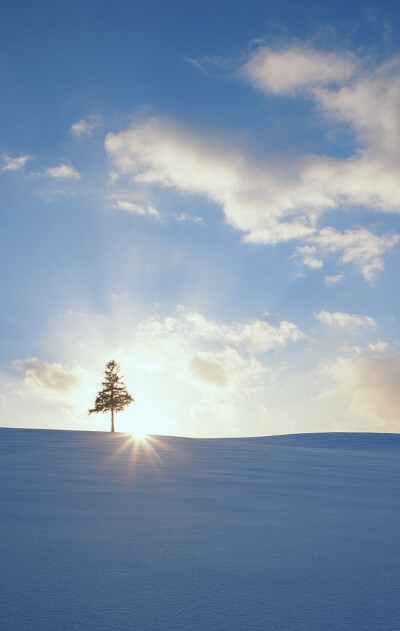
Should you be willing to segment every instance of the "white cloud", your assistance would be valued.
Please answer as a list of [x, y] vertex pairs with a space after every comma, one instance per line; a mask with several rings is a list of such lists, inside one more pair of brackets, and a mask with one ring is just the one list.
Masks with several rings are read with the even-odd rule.
[[305, 245], [307, 246], [301, 246], [297, 248], [295, 253], [293, 256], [301, 259], [302, 264], [312, 269], [319, 269], [323, 267], [323, 263], [321, 259], [317, 258], [315, 255], [317, 252], [317, 248], [314, 246]]
[[335, 389], [329, 393], [334, 396], [344, 395], [349, 399], [351, 412], [365, 419], [372, 419], [391, 431], [399, 431], [400, 427], [399, 411], [400, 405], [400, 354], [386, 358], [377, 357], [361, 358], [337, 358], [333, 361], [325, 364], [324, 369], [325, 373], [330, 376], [336, 385]]
[[179, 222], [186, 222], [201, 223], [203, 222], [203, 218], [199, 216], [186, 214], [187, 213], [175, 213], [174, 215], [174, 219]]
[[362, 147], [366, 149], [370, 155], [380, 159], [391, 158], [399, 159], [400, 155], [399, 141], [400, 133], [400, 58], [395, 58], [370, 73], [363, 73], [358, 80], [347, 86], [343, 86], [338, 90], [328, 90], [322, 89], [315, 92], [315, 99], [326, 116], [347, 123], [355, 132]]
[[321, 112], [330, 119], [348, 124], [355, 133], [364, 153], [357, 165], [358, 169], [369, 171], [369, 166], [381, 172], [379, 161], [389, 158], [389, 162], [385, 168], [392, 173], [386, 180], [391, 182], [394, 189], [391, 193], [399, 194], [394, 179], [392, 159], [398, 160], [400, 156], [399, 140], [400, 136], [400, 59], [395, 57], [380, 66], [370, 69], [371, 59], [356, 58], [353, 53], [346, 51], [331, 53], [308, 48], [296, 43], [280, 50], [275, 50], [265, 47], [260, 47], [242, 68], [242, 75], [255, 86], [268, 93], [296, 96], [299, 91], [303, 91], [316, 102]]
[[151, 118], [117, 134], [108, 134], [104, 143], [115, 170], [133, 177], [136, 182], [147, 185], [157, 184], [195, 194], [203, 195], [223, 207], [228, 221], [232, 226], [246, 233], [246, 239], [250, 241], [270, 243], [311, 235], [314, 230], [313, 225], [325, 198], [319, 191], [302, 191], [309, 210], [298, 213], [292, 200], [291, 187], [298, 185], [287, 181], [290, 165], [267, 159], [255, 164], [243, 151], [234, 148], [227, 140], [188, 131], [165, 119]]
[[[199, 406], [196, 391], [202, 392], [211, 388], [210, 396], [221, 397], [220, 391], [229, 398], [229, 406], [233, 415], [235, 404], [247, 394], [260, 388], [265, 370], [264, 366], [252, 356], [253, 351], [262, 352], [265, 346], [269, 348], [282, 346], [286, 343], [280, 339], [266, 340], [264, 335], [260, 341], [253, 331], [247, 331], [244, 325], [236, 324], [232, 325], [220, 324], [208, 319], [203, 314], [190, 312], [180, 309], [178, 317], [162, 317], [157, 316], [141, 321], [138, 325], [134, 341], [135, 359], [141, 366], [141, 370], [155, 371], [179, 381], [181, 385], [185, 383], [196, 389], [191, 398], [191, 406]], [[294, 336], [294, 332], [290, 330], [286, 335]], [[281, 337], [285, 337], [285, 331], [281, 333]]]
[[329, 227], [321, 230], [317, 235], [312, 238], [312, 241], [316, 243], [320, 249], [321, 253], [341, 253], [341, 261], [346, 264], [353, 263], [358, 267], [367, 281], [373, 280], [378, 272], [383, 270], [384, 266], [383, 260], [383, 256], [386, 251], [394, 247], [400, 240], [400, 235], [389, 235], [378, 236], [363, 228], [356, 230], [349, 230], [342, 232], [336, 230]]
[[363, 348], [357, 345], [352, 345], [344, 344], [339, 348], [340, 352], [355, 356], [360, 356], [363, 354], [364, 350]]
[[300, 90], [309, 90], [318, 86], [347, 81], [354, 72], [357, 66], [357, 59], [350, 53], [331, 53], [321, 52], [297, 44], [278, 51], [267, 47], [261, 47], [253, 53], [250, 59], [242, 68], [242, 72], [246, 79], [258, 88], [267, 93], [278, 94], [293, 94]]
[[317, 319], [327, 325], [342, 328], [356, 328], [372, 326], [376, 326], [376, 321], [372, 318], [368, 316], [344, 313], [342, 312], [333, 312], [321, 311], [318, 313], [314, 314]]
[[370, 343], [368, 346], [369, 349], [375, 353], [382, 354], [388, 351], [389, 347], [388, 342], [379, 341], [376, 343]]
[[243, 348], [252, 353], [262, 353], [272, 349], [283, 348], [289, 343], [298, 341], [305, 336], [293, 322], [283, 321], [276, 327], [263, 320], [254, 320], [247, 322], [235, 322], [229, 325], [225, 324], [220, 324], [199, 313], [182, 310], [179, 326], [184, 327], [192, 336], [208, 340]]
[[161, 217], [159, 211], [150, 205], [145, 205], [136, 203], [126, 200], [117, 200], [113, 207], [118, 210], [129, 212], [140, 215], [147, 215], [152, 216], [158, 219]]
[[[376, 236], [364, 229], [350, 230], [342, 233], [328, 227], [317, 233], [318, 220], [324, 212], [351, 206], [364, 206], [370, 210], [400, 212], [400, 181], [397, 168], [388, 168], [380, 162], [365, 155], [356, 155], [346, 160], [338, 160], [324, 156], [270, 157], [255, 161], [243, 151], [234, 147], [226, 140], [189, 131], [165, 119], [151, 118], [134, 125], [131, 129], [115, 134], [108, 134], [105, 143], [107, 151], [116, 171], [133, 177], [136, 182], [145, 185], [158, 185], [205, 196], [223, 208], [228, 223], [245, 234], [244, 239], [249, 242], [270, 244], [295, 239], [310, 241], [323, 252], [341, 252], [343, 262], [357, 264], [365, 277], [370, 281], [383, 267], [382, 252], [394, 246], [400, 239], [397, 235]], [[315, 268], [323, 265], [319, 256], [306, 259], [306, 264]]]
[[81, 119], [73, 124], [70, 130], [72, 135], [77, 138], [81, 138], [85, 136], [93, 135], [93, 131], [100, 126], [101, 126], [102, 122], [100, 116], [96, 115], [92, 115], [85, 119]]
[[50, 177], [54, 179], [80, 179], [81, 175], [69, 164], [62, 164], [55, 167], [48, 168], [45, 170], [45, 174]]
[[[200, 313], [180, 308], [171, 316], [162, 317], [158, 315], [139, 320], [130, 306], [125, 310], [121, 301], [116, 301], [115, 316], [106, 318], [98, 316], [71, 313], [58, 320], [48, 343], [51, 350], [56, 342], [60, 354], [72, 364], [77, 364], [88, 370], [98, 370], [99, 366], [112, 357], [121, 363], [127, 384], [132, 382], [132, 394], [138, 398], [135, 404], [144, 406], [143, 414], [153, 416], [158, 413], [163, 417], [167, 413], [178, 420], [183, 428], [189, 424], [188, 409], [199, 433], [215, 435], [213, 425], [220, 427], [220, 432], [226, 435], [226, 424], [238, 415], [237, 407], [248, 395], [260, 391], [272, 378], [270, 365], [282, 362], [282, 351], [287, 345], [302, 340], [303, 334], [294, 323], [283, 321], [274, 326], [265, 321], [256, 319], [242, 322], [224, 323], [213, 320]], [[279, 355], [271, 355], [267, 364], [258, 358], [263, 352], [279, 350]], [[224, 417], [218, 418], [223, 400]], [[85, 406], [92, 404], [86, 399]]]
[[344, 277], [343, 273], [335, 275], [328, 276], [325, 277], [325, 285], [327, 286], [331, 286], [336, 284], [342, 281]]
[[22, 360], [15, 360], [11, 367], [24, 373], [24, 384], [27, 391], [43, 395], [48, 398], [68, 398], [72, 392], [80, 385], [80, 377], [78, 371], [66, 367], [58, 363], [49, 364], [40, 360], [36, 356]]
[[23, 168], [27, 162], [35, 159], [35, 156], [30, 154], [26, 154], [19, 156], [13, 158], [4, 152], [1, 156], [3, 163], [1, 170], [5, 172], [8, 171], [17, 171]]
[[337, 159], [326, 155], [268, 156], [255, 160], [244, 151], [219, 136], [191, 131], [163, 118], [142, 119], [126, 131], [106, 136], [105, 144], [115, 172], [133, 177], [136, 182], [150, 186], [155, 184], [206, 197], [222, 208], [228, 223], [243, 233], [247, 242], [270, 244], [296, 239], [317, 247], [316, 251], [303, 252], [303, 263], [313, 269], [322, 268], [324, 256], [331, 253], [339, 254], [343, 263], [352, 263], [369, 282], [384, 268], [383, 254], [399, 242], [399, 235], [375, 235], [363, 227], [351, 228], [340, 232], [333, 227], [326, 227], [318, 232], [318, 221], [324, 213], [354, 208], [379, 213], [400, 213], [400, 61], [395, 59], [372, 70], [370, 60], [358, 59], [350, 52], [327, 53], [296, 43], [280, 50], [260, 46], [241, 70], [247, 80], [268, 93], [295, 96], [301, 93], [314, 100], [321, 114], [333, 122], [348, 124], [356, 139], [353, 154], [347, 158]]

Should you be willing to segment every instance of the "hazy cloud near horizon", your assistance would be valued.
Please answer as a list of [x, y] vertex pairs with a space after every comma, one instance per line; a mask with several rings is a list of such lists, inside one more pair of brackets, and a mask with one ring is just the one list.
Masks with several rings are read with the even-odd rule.
[[[134, 315], [128, 307], [107, 317], [86, 313], [64, 315], [48, 338], [48, 346], [67, 359], [66, 364], [43, 361], [36, 357], [13, 361], [12, 368], [22, 373], [21, 383], [16, 382], [13, 391], [27, 397], [42, 397], [51, 401], [63, 401], [70, 417], [82, 423], [100, 384], [104, 362], [113, 357], [121, 362], [127, 383], [137, 400], [131, 412], [132, 421], [153, 414], [186, 433], [191, 431], [198, 435], [225, 435], [235, 427], [247, 407], [247, 434], [287, 433], [292, 431], [292, 420], [284, 423], [273, 418], [273, 410], [279, 401], [291, 416], [301, 418], [305, 412], [312, 427], [326, 431], [334, 429], [359, 431], [359, 419], [363, 417], [369, 428], [396, 431], [398, 427], [397, 414], [399, 356], [393, 354], [388, 344], [379, 340], [362, 346], [342, 347], [342, 355], [333, 354], [331, 359], [324, 359], [308, 374], [288, 365], [286, 347], [301, 343], [304, 353], [312, 353], [317, 340], [324, 346], [325, 322], [342, 336], [341, 330], [348, 329], [351, 342], [355, 327], [361, 344], [371, 327], [376, 337], [376, 325], [370, 318], [349, 314], [323, 312], [318, 320], [321, 332], [301, 332], [294, 323], [281, 322], [274, 326], [265, 321], [222, 323], [179, 307], [174, 314], [163, 317], [159, 315], [137, 320], [132, 329]], [[319, 402], [327, 399], [336, 401], [321, 424]], [[84, 422], [85, 429], [102, 427], [102, 418]], [[315, 410], [305, 407], [307, 396], [314, 400]], [[343, 411], [339, 422], [335, 414], [339, 401]], [[163, 433], [164, 425], [155, 423], [154, 433]], [[4, 389], [4, 406], [12, 391]], [[261, 418], [256, 409], [265, 409]], [[269, 408], [265, 408], [265, 399], [269, 401]], [[92, 337], [86, 335], [84, 331], [91, 331]]]
[[335, 384], [334, 388], [331, 392], [332, 397], [343, 395], [349, 400], [350, 410], [361, 419], [368, 419], [377, 422], [376, 430], [398, 432], [400, 431], [400, 421], [398, 412], [400, 404], [400, 354], [389, 357], [338, 358], [326, 364], [325, 369]]
[[21, 360], [19, 359], [13, 361], [12, 368], [24, 373], [24, 384], [31, 390], [51, 393], [54, 394], [67, 393], [76, 388], [79, 383], [79, 377], [75, 372], [57, 363], [50, 364], [42, 361], [36, 357], [32, 357]]

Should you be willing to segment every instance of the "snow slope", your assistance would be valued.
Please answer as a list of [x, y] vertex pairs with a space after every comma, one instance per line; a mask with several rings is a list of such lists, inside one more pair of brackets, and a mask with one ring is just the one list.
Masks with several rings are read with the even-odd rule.
[[400, 435], [390, 434], [323, 434], [239, 439], [207, 440], [159, 437], [152, 440], [153, 451], [137, 450], [125, 434], [0, 429], [0, 610], [2, 631], [145, 631], [328, 630], [400, 631], [399, 585], [400, 581]]

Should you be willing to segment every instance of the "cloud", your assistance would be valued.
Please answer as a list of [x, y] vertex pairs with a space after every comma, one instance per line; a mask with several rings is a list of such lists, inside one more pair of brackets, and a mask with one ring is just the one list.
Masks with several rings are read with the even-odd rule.
[[338, 231], [329, 227], [321, 230], [316, 236], [312, 237], [312, 241], [317, 244], [322, 254], [339, 252], [341, 255], [341, 259], [344, 264], [353, 263], [358, 267], [367, 281], [373, 280], [376, 276], [378, 272], [382, 271], [384, 267], [383, 256], [386, 251], [394, 247], [400, 240], [400, 235], [388, 235], [379, 236], [372, 233], [366, 229], [350, 230], [343, 232]]
[[314, 314], [319, 321], [327, 325], [342, 328], [356, 328], [372, 326], [376, 326], [376, 321], [372, 318], [368, 316], [344, 313], [342, 312], [333, 312], [321, 311], [318, 313]]
[[[225, 367], [226, 389], [231, 389], [233, 382], [240, 393], [242, 389], [238, 382], [247, 384], [261, 372], [260, 364], [255, 356], [276, 350], [281, 351], [287, 346], [303, 339], [304, 335], [294, 323], [283, 320], [275, 326], [265, 321], [257, 319], [230, 323], [218, 322], [201, 313], [179, 307], [174, 315], [163, 316], [155, 315], [141, 320], [134, 324], [136, 319], [130, 308], [125, 312], [119, 301], [116, 305], [118, 316], [115, 320], [98, 316], [87, 317], [83, 314], [71, 313], [58, 322], [54, 334], [55, 339], [64, 341], [61, 351], [66, 358], [72, 349], [79, 353], [79, 360], [87, 364], [93, 353], [106, 361], [109, 352], [122, 363], [131, 362], [141, 371], [164, 375], [164, 379], [175, 379], [182, 383], [189, 379], [193, 385], [194, 374], [201, 375], [200, 362], [192, 362], [193, 358], [199, 358], [213, 365], [217, 364]], [[71, 355], [71, 361], [76, 361], [77, 355]]]
[[317, 253], [317, 248], [314, 246], [305, 245], [307, 246], [302, 246], [297, 248], [295, 253], [293, 256], [301, 259], [302, 264], [312, 269], [319, 269], [323, 267], [323, 262], [318, 258], [314, 255]]
[[[136, 331], [134, 344], [137, 361], [141, 362], [142, 369], [161, 371], [177, 379], [182, 384], [188, 384], [200, 392], [211, 388], [211, 395], [220, 396], [218, 391], [223, 390], [226, 396], [230, 397], [231, 407], [245, 395], [258, 389], [262, 384], [262, 380], [265, 370], [262, 364], [252, 356], [254, 349], [254, 340], [247, 337], [247, 333], [240, 327], [219, 324], [198, 313], [188, 312], [180, 309], [178, 317], [162, 317], [156, 316], [140, 322]], [[197, 395], [192, 393], [192, 405], [195, 405]]]
[[220, 362], [203, 357], [197, 356], [191, 359], [190, 368], [196, 379], [221, 387], [225, 387], [227, 383], [226, 369]]
[[370, 343], [368, 346], [369, 349], [375, 353], [382, 354], [388, 351], [389, 347], [388, 342], [379, 341], [376, 343]]
[[330, 53], [317, 51], [298, 44], [279, 50], [274, 50], [268, 47], [260, 47], [252, 54], [249, 60], [241, 69], [241, 73], [251, 84], [267, 93], [287, 95], [292, 95], [300, 91], [306, 91], [319, 86], [342, 83], [349, 80], [357, 66], [357, 60], [352, 53]]
[[[330, 120], [347, 124], [354, 132], [364, 152], [360, 161], [355, 163], [361, 177], [363, 170], [367, 171], [369, 167], [378, 168], [378, 161], [400, 157], [399, 141], [400, 133], [400, 57], [395, 57], [378, 66], [372, 66], [371, 59], [358, 58], [352, 53], [348, 51], [329, 53], [295, 43], [277, 51], [267, 47], [261, 47], [252, 54], [249, 60], [241, 69], [242, 75], [251, 83], [268, 94], [297, 96], [299, 92], [306, 93], [308, 97], [314, 100], [323, 115]], [[394, 187], [393, 193], [397, 196], [398, 190], [391, 176], [386, 179], [391, 181]], [[394, 164], [385, 164], [392, 171]], [[339, 165], [347, 162], [337, 161]]]
[[[227, 139], [220, 136], [193, 131], [165, 118], [139, 119], [130, 129], [106, 136], [105, 145], [115, 173], [131, 176], [136, 182], [147, 186], [158, 185], [186, 193], [204, 196], [223, 209], [227, 223], [243, 233], [245, 242], [271, 244], [297, 239], [316, 251], [297, 251], [304, 264], [313, 270], [322, 267], [324, 255], [339, 254], [342, 263], [355, 265], [367, 281], [373, 280], [384, 267], [383, 255], [400, 241], [399, 235], [389, 234], [377, 235], [360, 226], [360, 211], [399, 214], [400, 205], [400, 59], [395, 58], [375, 67], [371, 59], [357, 57], [349, 51], [325, 52], [297, 41], [279, 49], [260, 46], [241, 67], [239, 74], [271, 98], [278, 95], [294, 98], [305, 96], [314, 102], [321, 124], [324, 118], [330, 125], [346, 126], [354, 138], [353, 153], [344, 159], [325, 155], [272, 155], [266, 150], [266, 156], [256, 159]], [[334, 227], [335, 212], [353, 219], [342, 211], [357, 210], [357, 227], [351, 226], [341, 232]], [[332, 225], [319, 230], [319, 222], [325, 213], [330, 213]]]
[[134, 203], [130, 201], [124, 200], [119, 200], [115, 202], [113, 207], [118, 210], [129, 212], [140, 215], [147, 215], [152, 216], [158, 219], [160, 218], [160, 214], [158, 210], [153, 207], [153, 206]]
[[72, 135], [77, 138], [81, 138], [85, 136], [89, 136], [93, 135], [93, 131], [100, 126], [101, 126], [102, 122], [101, 117], [97, 115], [92, 115], [85, 119], [81, 119], [73, 124], [70, 130]]
[[334, 396], [343, 395], [349, 398], [351, 411], [364, 419], [372, 419], [391, 431], [399, 431], [400, 427], [399, 411], [400, 405], [400, 354], [388, 358], [376, 357], [347, 359], [339, 357], [324, 366], [325, 373], [330, 376], [336, 385], [335, 389], [329, 393]]
[[400, 125], [400, 58], [394, 58], [375, 70], [361, 74], [358, 80], [337, 90], [331, 90], [321, 89], [316, 91], [314, 97], [324, 115], [330, 118], [347, 124], [354, 130], [361, 145], [370, 155], [384, 161], [389, 159], [389, 167], [391, 158], [399, 159], [400, 153], [399, 143]]
[[20, 371], [24, 374], [24, 384], [27, 391], [43, 395], [48, 398], [56, 398], [56, 399], [68, 397], [80, 384], [80, 378], [77, 371], [66, 367], [58, 363], [49, 364], [42, 361], [36, 357], [31, 357], [26, 359], [13, 361], [12, 366], [13, 369]]
[[[223, 207], [228, 223], [246, 233], [246, 240], [258, 242], [271, 243], [313, 234], [314, 212], [323, 202], [324, 196], [311, 190], [303, 193], [311, 210], [297, 215], [291, 198], [290, 187], [294, 185], [286, 181], [290, 166], [281, 164], [276, 160], [265, 159], [260, 162], [254, 162], [242, 151], [233, 147], [227, 140], [209, 135], [191, 132], [168, 120], [159, 118], [150, 118], [119, 134], [108, 134], [105, 143], [106, 149], [114, 167], [119, 173], [132, 176], [137, 183], [148, 185], [155, 184], [189, 193], [202, 195]], [[286, 183], [287, 189], [284, 196], [281, 195]]]
[[[270, 244], [296, 239], [306, 242], [312, 240], [314, 247], [319, 247], [319, 254], [334, 252], [342, 253], [343, 262], [356, 264], [366, 279], [370, 281], [383, 267], [382, 252], [394, 246], [399, 240], [398, 235], [377, 236], [365, 229], [349, 230], [342, 233], [329, 226], [318, 232], [318, 221], [325, 212], [351, 206], [363, 207], [380, 212], [400, 212], [400, 182], [397, 171], [366, 155], [355, 155], [343, 161], [323, 156], [274, 156], [255, 160], [223, 138], [190, 131], [166, 119], [152, 118], [139, 122], [129, 129], [106, 137], [105, 146], [115, 171], [132, 177], [137, 183], [150, 186], [155, 184], [193, 194], [204, 196], [223, 208], [228, 223], [244, 233], [244, 238], [247, 242]], [[319, 257], [305, 258], [306, 264], [315, 268], [323, 263]]]
[[[124, 428], [129, 429], [129, 417], [133, 428], [136, 418], [149, 422], [151, 432], [176, 433], [203, 436], [220, 436], [244, 433], [240, 427], [244, 404], [248, 411], [278, 369], [283, 356], [269, 357], [268, 365], [255, 356], [259, 343], [251, 326], [255, 321], [232, 323], [217, 322], [200, 313], [179, 308], [171, 315], [157, 315], [138, 319], [137, 306], [122, 298], [112, 302], [112, 311], [107, 317], [88, 313], [68, 313], [56, 320], [47, 337], [47, 347], [54, 353], [55, 347], [69, 365], [77, 365], [85, 370], [85, 391], [76, 402], [76, 417], [87, 423], [86, 414], [101, 380], [101, 370], [105, 362], [113, 357], [122, 365], [128, 388], [135, 397], [135, 405], [123, 415], [127, 420]], [[272, 348], [284, 348], [287, 338], [299, 336], [295, 328], [277, 324], [275, 335], [278, 339], [265, 341], [263, 335], [262, 344]], [[246, 432], [256, 432], [250, 422]], [[255, 415], [254, 426], [261, 424]], [[89, 375], [97, 377], [89, 383]], [[249, 333], [245, 328], [248, 324], [251, 328]], [[272, 373], [272, 363], [276, 369]]]
[[263, 369], [260, 363], [254, 360], [247, 361], [234, 349], [230, 348], [226, 348], [221, 351], [205, 352], [197, 352], [191, 359], [189, 367], [189, 371], [196, 382], [200, 382], [208, 386], [225, 389], [232, 386], [240, 392], [246, 383], [256, 386], [258, 378], [262, 375]]
[[187, 213], [175, 213], [174, 215], [174, 219], [179, 222], [186, 222], [201, 223], [203, 222], [203, 218], [199, 216], [186, 214]]
[[341, 273], [342, 274], [333, 275], [329, 276], [329, 275], [325, 277], [325, 285], [327, 286], [331, 286], [336, 284], [342, 281], [344, 277], [345, 276]]
[[235, 322], [229, 325], [225, 324], [220, 324], [210, 319], [206, 318], [203, 314], [181, 310], [180, 326], [195, 337], [243, 348], [249, 353], [262, 353], [274, 349], [283, 348], [289, 343], [298, 341], [305, 336], [294, 323], [284, 320], [276, 327], [263, 320], [254, 320], [246, 322]]
[[3, 172], [10, 171], [17, 171], [23, 168], [27, 162], [35, 159], [35, 156], [30, 154], [25, 154], [14, 158], [5, 153], [1, 155], [2, 162], [3, 160], [3, 165], [1, 169]]
[[81, 179], [81, 175], [69, 164], [62, 164], [55, 167], [48, 168], [45, 170], [45, 174], [50, 177], [54, 179]]
[[[253, 356], [277, 349], [283, 349], [287, 344], [296, 342], [304, 336], [295, 324], [285, 321], [274, 327], [267, 322], [256, 320], [247, 322], [219, 323], [198, 312], [188, 311], [180, 307], [176, 317], [168, 316], [163, 318], [156, 316], [143, 320], [138, 324], [134, 337], [134, 355], [142, 370], [161, 372], [169, 379], [174, 378], [182, 384], [187, 383], [199, 391], [210, 388], [214, 394], [220, 390], [224, 390], [224, 396], [229, 396], [232, 414], [234, 414], [234, 404], [247, 394], [257, 391], [265, 380], [266, 366]], [[196, 394], [192, 395], [192, 405], [196, 400]]]

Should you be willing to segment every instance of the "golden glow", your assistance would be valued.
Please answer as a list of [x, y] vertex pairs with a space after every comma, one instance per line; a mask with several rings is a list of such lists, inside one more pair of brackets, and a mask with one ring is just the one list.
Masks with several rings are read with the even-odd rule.
[[150, 398], [149, 396], [145, 397], [139, 394], [133, 404], [129, 406], [122, 412], [116, 415], [116, 431], [124, 433], [130, 434], [136, 439], [142, 439], [147, 436], [152, 435], [170, 435], [176, 433], [176, 422], [172, 417], [170, 411], [161, 406], [159, 401]]
[[170, 444], [168, 439], [157, 438], [153, 436], [147, 436], [140, 440], [130, 434], [126, 435], [116, 433], [110, 435], [110, 439], [115, 442], [115, 448], [110, 455], [108, 463], [121, 458], [125, 459], [127, 466], [126, 470], [128, 478], [134, 482], [137, 472], [154, 474], [159, 475], [163, 465], [164, 456], [170, 458], [173, 453], [173, 458], [178, 458], [182, 457], [178, 450]]
[[133, 430], [129, 432], [133, 437], [133, 438], [137, 440], [141, 440], [141, 441], [146, 439], [148, 435], [145, 429], [140, 427], [136, 428], [133, 429]]
[[134, 439], [139, 440], [145, 439], [148, 435], [152, 433], [152, 424], [151, 419], [142, 418], [138, 415], [135, 415], [135, 409], [129, 414], [124, 414], [124, 416], [121, 415], [121, 422], [119, 425], [119, 431], [124, 432], [131, 435]]

